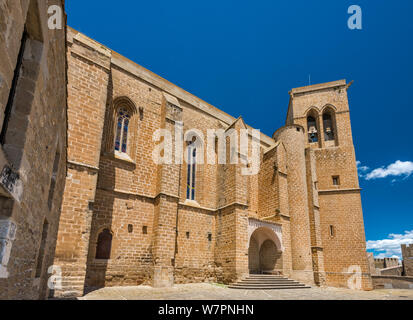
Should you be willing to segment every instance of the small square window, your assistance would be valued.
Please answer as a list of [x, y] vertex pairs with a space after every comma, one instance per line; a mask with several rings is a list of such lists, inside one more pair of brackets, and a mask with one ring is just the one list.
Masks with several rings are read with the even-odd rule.
[[147, 226], [143, 226], [142, 228], [142, 232], [143, 234], [147, 234]]
[[189, 239], [190, 235], [190, 233], [188, 232], [186, 232], [186, 238]]
[[340, 185], [340, 177], [338, 176], [334, 176], [332, 177], [333, 181], [333, 185], [337, 186]]

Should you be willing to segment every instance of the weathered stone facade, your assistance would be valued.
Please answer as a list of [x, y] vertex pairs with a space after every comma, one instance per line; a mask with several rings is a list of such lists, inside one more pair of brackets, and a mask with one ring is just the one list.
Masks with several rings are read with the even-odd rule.
[[[168, 129], [174, 142], [180, 125], [184, 132], [195, 129], [206, 137], [208, 129], [239, 132], [248, 127], [241, 118], [232, 117], [69, 27], [67, 38], [68, 80], [68, 170], [54, 264], [63, 268], [63, 288], [55, 292], [56, 296], [76, 296], [94, 288], [104, 286], [148, 284], [159, 287], [180, 283], [211, 281], [232, 283], [250, 272], [280, 273], [308, 284], [347, 287], [350, 279], [356, 275], [360, 277], [360, 288], [367, 290], [372, 288], [366, 253], [363, 219], [355, 156], [351, 130], [347, 92], [349, 85], [345, 80], [292, 89], [286, 126], [276, 131], [272, 138], [261, 134], [260, 145], [260, 169], [258, 174], [249, 176], [241, 174], [245, 164], [197, 164], [193, 172], [186, 163], [155, 164], [151, 156], [158, 143], [152, 138], [158, 129]], [[230, 141], [226, 138], [224, 145], [228, 151]], [[124, 146], [120, 136], [127, 140]]]
[[65, 25], [60, 29], [48, 29], [48, 8], [53, 5], [59, 5], [64, 15], [64, 1], [56, 0], [39, 1], [35, 0], [0, 0], [0, 123], [1, 127], [0, 170], [0, 299], [44, 299], [47, 295], [48, 269], [53, 263], [66, 171], [66, 150], [67, 146], [66, 131], [66, 92]]

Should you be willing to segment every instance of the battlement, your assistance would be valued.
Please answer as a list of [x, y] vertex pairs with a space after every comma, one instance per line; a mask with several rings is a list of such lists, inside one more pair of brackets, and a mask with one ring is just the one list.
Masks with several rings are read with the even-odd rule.
[[396, 267], [400, 265], [399, 260], [398, 258], [376, 258], [374, 259], [375, 267], [379, 269], [384, 269], [394, 267]]

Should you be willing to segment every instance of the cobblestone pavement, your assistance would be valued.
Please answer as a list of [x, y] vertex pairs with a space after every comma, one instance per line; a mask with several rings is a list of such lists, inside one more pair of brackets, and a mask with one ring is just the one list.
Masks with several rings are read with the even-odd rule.
[[82, 300], [413, 300], [413, 290], [389, 289], [384, 289], [369, 291], [360, 291], [338, 288], [321, 288], [278, 290], [246, 290], [230, 289], [222, 285], [202, 283], [203, 284], [194, 284], [176, 285], [171, 288], [154, 288], [147, 286], [125, 287], [115, 287], [105, 288], [94, 291], [79, 299]]

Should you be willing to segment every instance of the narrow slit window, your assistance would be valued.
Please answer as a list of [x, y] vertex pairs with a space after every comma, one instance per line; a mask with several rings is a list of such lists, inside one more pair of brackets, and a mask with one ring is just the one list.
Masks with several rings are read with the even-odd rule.
[[188, 147], [188, 157], [187, 178], [187, 199], [190, 200], [195, 200], [196, 170], [196, 159], [197, 151], [195, 147], [191, 145], [189, 146]]
[[48, 199], [48, 203], [49, 211], [52, 207], [54, 197], [54, 193], [56, 184], [57, 176], [59, 167], [60, 159], [60, 152], [59, 147], [58, 145], [55, 157], [53, 166], [53, 170], [50, 185]]
[[47, 220], [45, 220], [43, 226], [41, 240], [40, 246], [38, 254], [36, 270], [36, 274], [35, 277], [38, 278], [41, 276], [43, 265], [43, 261], [44, 259], [47, 240], [48, 230], [48, 224]]
[[128, 135], [130, 119], [130, 116], [126, 109], [122, 108], [118, 111], [117, 118], [117, 125], [116, 129], [115, 146], [115, 150], [122, 153], [127, 153], [128, 147]]
[[333, 237], [335, 236], [335, 229], [333, 225], [330, 225], [329, 229], [330, 233], [330, 236]]

